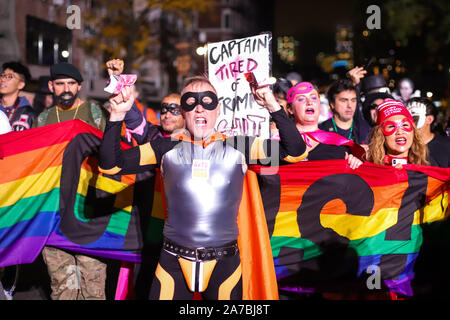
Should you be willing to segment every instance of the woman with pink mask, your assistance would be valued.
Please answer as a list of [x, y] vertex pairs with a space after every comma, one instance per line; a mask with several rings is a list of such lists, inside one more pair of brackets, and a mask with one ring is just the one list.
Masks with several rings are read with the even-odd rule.
[[423, 142], [414, 124], [414, 121], [410, 113], [399, 100], [385, 99], [378, 107], [377, 125], [373, 128], [369, 134], [371, 136], [369, 147], [367, 154], [367, 160], [379, 165], [391, 165], [397, 168], [401, 168], [403, 164], [408, 164], [429, 165], [427, 158], [427, 147]]
[[363, 163], [358, 157], [362, 158], [364, 153], [364, 149], [352, 141], [332, 132], [326, 132], [318, 129], [318, 122], [320, 114], [320, 99], [318, 89], [312, 84], [308, 82], [301, 82], [290, 89], [287, 94], [288, 109], [288, 113], [293, 116], [297, 128], [301, 134], [307, 146], [308, 154], [307, 160], [320, 160], [343, 159], [347, 159], [349, 165], [353, 170]]

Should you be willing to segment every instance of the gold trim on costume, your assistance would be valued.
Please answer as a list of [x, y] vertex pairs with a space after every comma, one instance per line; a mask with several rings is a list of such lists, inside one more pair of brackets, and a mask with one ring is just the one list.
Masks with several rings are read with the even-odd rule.
[[230, 300], [232, 290], [233, 290], [239, 281], [242, 275], [241, 264], [239, 264], [239, 265], [230, 277], [221, 284], [219, 288], [218, 295], [218, 299], [221, 300]]
[[175, 288], [175, 282], [171, 275], [158, 264], [155, 274], [160, 283], [160, 293], [159, 300], [173, 300]]
[[140, 164], [141, 166], [153, 164], [156, 164], [156, 157], [154, 151], [151, 146], [150, 143], [145, 143], [147, 144], [141, 145], [139, 146], [140, 152]]
[[263, 145], [265, 140], [260, 138], [256, 137], [253, 142], [250, 149], [250, 159], [252, 160], [263, 159], [267, 158], [266, 153], [265, 155], [264, 145]]
[[304, 159], [308, 156], [308, 151], [306, 151], [301, 155], [296, 157], [292, 156], [288, 156], [283, 159], [284, 160], [291, 163], [295, 163], [299, 162]]
[[99, 167], [99, 171], [102, 173], [110, 175], [112, 175], [116, 174], [122, 170], [122, 169], [116, 166], [110, 169], [103, 169]]

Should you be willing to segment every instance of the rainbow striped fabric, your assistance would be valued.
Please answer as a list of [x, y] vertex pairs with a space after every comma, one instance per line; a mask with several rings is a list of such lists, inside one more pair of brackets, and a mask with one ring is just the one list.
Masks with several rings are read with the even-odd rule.
[[[414, 266], [422, 244], [422, 225], [447, 221], [449, 215], [448, 202], [450, 169], [408, 165], [404, 171], [390, 167], [365, 164], [356, 170], [348, 169], [344, 160], [305, 162], [279, 167], [276, 174], [265, 175], [259, 166], [251, 166], [245, 182], [238, 220], [240, 234], [238, 239], [242, 262], [244, 299], [278, 299], [277, 285], [281, 289], [301, 292], [318, 291], [367, 290], [367, 284], [379, 272], [382, 290], [412, 295], [411, 282], [414, 277]], [[157, 171], [139, 175], [109, 176], [98, 173], [96, 156], [102, 133], [78, 119], [25, 131], [0, 135], [0, 267], [33, 262], [45, 245], [137, 263], [144, 245], [161, 243], [165, 208], [162, 184]]]
[[414, 277], [414, 265], [422, 244], [422, 225], [446, 220], [449, 215], [448, 200], [450, 169], [409, 165], [403, 170], [366, 163], [356, 170], [348, 168], [344, 159], [306, 162], [280, 167], [277, 174], [269, 175], [261, 174], [261, 168], [253, 167], [257, 172], [261, 190], [279, 287], [285, 290], [299, 292], [339, 292], [360, 290], [370, 292], [376, 284], [376, 271], [380, 277], [379, 289], [412, 296], [411, 281]]
[[[129, 261], [139, 261], [139, 254], [143, 244], [139, 211], [153, 208], [152, 215], [143, 222], [149, 226], [149, 230], [158, 230], [149, 234], [148, 242], [160, 241], [164, 215], [160, 191], [148, 195], [148, 186], [152, 191], [156, 179], [155, 174], [120, 176], [105, 176], [98, 172], [96, 155], [100, 142], [101, 132], [79, 120], [75, 120], [20, 132], [13, 132], [0, 136], [0, 266], [4, 266], [33, 262], [45, 245], [53, 246], [99, 256]], [[146, 199], [138, 205], [133, 200], [137, 198]]]
[[[135, 175], [117, 176], [104, 175], [98, 172], [97, 151], [103, 133], [79, 120], [75, 120], [28, 130], [0, 135], [0, 267], [33, 262], [46, 245], [93, 255], [121, 260], [125, 262], [139, 262], [145, 245], [153, 249], [162, 243], [162, 232], [165, 216], [165, 201], [162, 181], [158, 171]], [[253, 179], [246, 179], [238, 222], [241, 233], [238, 240], [242, 258], [244, 299], [274, 299], [278, 297], [275, 274], [261, 199], [258, 193], [253, 192], [257, 186], [256, 176], [253, 172]], [[128, 279], [123, 279], [116, 295], [122, 299], [132, 293], [123, 288], [129, 288]]]

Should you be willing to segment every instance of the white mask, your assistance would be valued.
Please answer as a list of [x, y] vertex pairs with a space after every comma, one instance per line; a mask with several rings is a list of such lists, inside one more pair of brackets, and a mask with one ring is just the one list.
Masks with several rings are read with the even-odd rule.
[[413, 101], [407, 105], [407, 108], [411, 114], [414, 119], [416, 126], [418, 129], [422, 127], [424, 125], [426, 117], [426, 105], [422, 103], [415, 101]]

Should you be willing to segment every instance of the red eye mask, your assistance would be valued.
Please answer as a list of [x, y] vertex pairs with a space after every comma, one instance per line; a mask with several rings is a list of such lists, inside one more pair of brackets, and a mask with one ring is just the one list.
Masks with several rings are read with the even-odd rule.
[[[408, 118], [403, 118], [402, 120], [396, 121], [385, 121], [382, 126], [382, 131], [385, 136], [389, 136], [393, 134], [399, 129], [401, 128], [403, 130], [407, 132], [411, 132], [413, 129], [413, 125], [412, 121]], [[409, 126], [404, 126], [405, 122], [409, 124]], [[389, 126], [393, 126], [392, 128], [388, 128]]]

